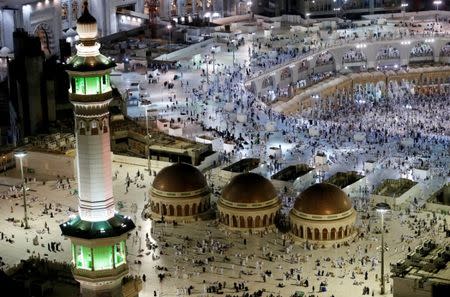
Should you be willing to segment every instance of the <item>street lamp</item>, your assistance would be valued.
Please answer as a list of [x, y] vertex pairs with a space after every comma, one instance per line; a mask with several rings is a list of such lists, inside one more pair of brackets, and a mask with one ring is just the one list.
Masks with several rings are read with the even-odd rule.
[[407, 3], [401, 3], [401, 6], [402, 10], [401, 8], [402, 14], [403, 19], [405, 16], [406, 8], [410, 5]]
[[206, 70], [207, 84], [209, 84], [209, 55], [205, 55], [206, 66]]
[[247, 12], [249, 15], [249, 22], [251, 19], [251, 7], [253, 3], [251, 2], [253, 1], [247, 1]]
[[172, 41], [172, 33], [171, 28], [172, 30], [172, 25], [170, 24], [168, 24], [167, 27], [169, 34], [169, 41], [170, 39], [169, 43], [169, 47], [171, 45]]
[[212, 58], [213, 66], [213, 72], [211, 73], [215, 74], [215, 52], [216, 48], [213, 46], [211, 49]]
[[210, 26], [211, 18], [211, 14], [212, 13], [208, 12], [204, 14], [204, 17], [208, 19], [208, 33], [210, 36]]
[[22, 151], [14, 153], [16, 154], [13, 155], [20, 160], [21, 175], [22, 181], [23, 193], [24, 213], [25, 230], [30, 228], [28, 222], [27, 210], [26, 197], [26, 181], [24, 177], [23, 166], [23, 159], [27, 154], [26, 152]]
[[385, 289], [384, 270], [384, 248], [385, 250], [384, 243], [384, 215], [391, 210], [391, 207], [386, 203], [382, 202], [376, 204], [375, 209], [380, 215], [381, 217], [381, 290], [380, 294], [385, 294]]
[[150, 163], [149, 146], [149, 130], [148, 113], [148, 107], [147, 105], [143, 105], [144, 109], [146, 121], [146, 138], [145, 136], [146, 142], [146, 151], [147, 155], [148, 167], [149, 174], [151, 174], [150, 167]]
[[438, 0], [440, 1], [434, 1], [433, 4], [436, 5], [436, 10], [438, 10], [439, 5], [442, 4], [442, 1]]
[[231, 40], [232, 45], [233, 59], [233, 67], [235, 64], [235, 57], [236, 43], [235, 45], [236, 41], [234, 38], [233, 40]]
[[335, 12], [336, 18], [338, 14], [338, 12], [342, 9], [340, 7], [337, 7], [333, 9]]

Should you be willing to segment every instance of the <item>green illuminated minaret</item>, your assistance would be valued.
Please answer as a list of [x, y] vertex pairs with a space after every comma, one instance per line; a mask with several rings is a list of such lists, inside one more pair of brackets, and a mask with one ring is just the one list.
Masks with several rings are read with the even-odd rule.
[[74, 106], [77, 159], [77, 170], [79, 205], [79, 214], [60, 226], [63, 234], [71, 240], [72, 248], [73, 275], [80, 284], [82, 297], [109, 296], [113, 297], [136, 296], [139, 290], [123, 290], [124, 283], [123, 279], [128, 273], [126, 240], [128, 232], [135, 228], [133, 221], [128, 217], [118, 214], [115, 210], [112, 187], [111, 155], [110, 144], [109, 114], [108, 106], [112, 98], [112, 92], [110, 84], [110, 74], [115, 63], [99, 53], [100, 44], [96, 42], [97, 30], [97, 24], [95, 18], [89, 13], [86, 1], [84, 11], [77, 23], [77, 30], [81, 42], [76, 46], [77, 54], [68, 60], [66, 69], [70, 79], [69, 99]]

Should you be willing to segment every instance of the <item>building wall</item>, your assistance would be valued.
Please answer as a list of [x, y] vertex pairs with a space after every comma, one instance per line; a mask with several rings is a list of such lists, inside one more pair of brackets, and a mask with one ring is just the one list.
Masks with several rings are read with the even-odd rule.
[[[62, 154], [47, 152], [28, 151], [27, 156], [23, 160], [24, 172], [26, 176], [38, 176], [46, 178], [55, 178], [59, 175], [61, 177], [68, 177], [72, 179], [74, 178], [75, 168], [75, 158]], [[16, 170], [20, 171], [20, 162], [16, 157]], [[29, 170], [35, 173], [29, 173], [28, 169]]]
[[424, 283], [423, 288], [419, 288], [419, 283], [418, 279], [410, 279], [406, 278], [394, 277], [393, 280], [393, 297], [432, 297], [432, 289], [430, 283]]

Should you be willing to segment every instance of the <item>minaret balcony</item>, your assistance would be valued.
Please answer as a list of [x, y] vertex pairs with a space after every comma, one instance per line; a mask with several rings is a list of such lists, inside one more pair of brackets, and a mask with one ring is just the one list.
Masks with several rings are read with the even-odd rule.
[[127, 275], [129, 270], [127, 265], [124, 263], [112, 269], [94, 270], [82, 269], [74, 267], [73, 266], [72, 271], [74, 276], [77, 280], [92, 281], [98, 282], [99, 281], [105, 281], [117, 279], [118, 275], [120, 277]]
[[109, 102], [112, 98], [112, 91], [109, 91], [109, 92], [97, 94], [85, 95], [79, 94], [69, 93], [69, 98], [72, 103], [75, 104], [80, 103], [78, 104], [98, 103], [103, 103], [101, 102], [109, 103]]

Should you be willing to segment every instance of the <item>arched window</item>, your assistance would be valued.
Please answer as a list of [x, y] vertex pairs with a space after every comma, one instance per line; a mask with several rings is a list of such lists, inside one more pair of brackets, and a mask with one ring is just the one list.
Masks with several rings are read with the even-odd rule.
[[91, 135], [98, 135], [98, 122], [94, 120], [94, 121], [91, 122]]
[[250, 215], [248, 218], [247, 216], [247, 228], [253, 228], [253, 219]]
[[316, 240], [320, 240], [320, 230], [317, 228], [315, 228], [314, 231], [314, 239]]

